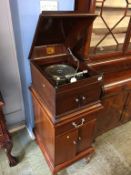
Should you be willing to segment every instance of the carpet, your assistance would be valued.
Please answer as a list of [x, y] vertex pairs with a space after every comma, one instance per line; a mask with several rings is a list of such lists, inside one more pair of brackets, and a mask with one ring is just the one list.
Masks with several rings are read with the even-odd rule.
[[[131, 175], [131, 122], [126, 123], [128, 124], [123, 125], [112, 130], [98, 137], [94, 145], [96, 152], [93, 156], [90, 162], [89, 164], [88, 162], [88, 158], [85, 158], [77, 162], [65, 169], [59, 172], [58, 175]], [[27, 133], [26, 129], [25, 129], [18, 132], [13, 135], [13, 143], [14, 141], [13, 153], [14, 155], [19, 157], [20, 161], [20, 162], [16, 167], [10, 168], [8, 165], [8, 161], [5, 154], [3, 150], [0, 151], [0, 175], [51, 175], [51, 173], [41, 151], [35, 142], [31, 140]]]

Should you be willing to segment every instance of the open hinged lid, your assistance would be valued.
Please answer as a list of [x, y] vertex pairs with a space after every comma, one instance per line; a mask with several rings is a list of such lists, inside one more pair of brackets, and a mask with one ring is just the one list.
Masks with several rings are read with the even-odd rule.
[[68, 52], [68, 48], [72, 49], [73, 54], [80, 59], [84, 59], [84, 50], [87, 40], [87, 35], [88, 29], [96, 17], [96, 15], [94, 14], [90, 14], [78, 12], [42, 12], [39, 18], [32, 46], [30, 53], [30, 59], [37, 59], [42, 58], [45, 56], [63, 54]]

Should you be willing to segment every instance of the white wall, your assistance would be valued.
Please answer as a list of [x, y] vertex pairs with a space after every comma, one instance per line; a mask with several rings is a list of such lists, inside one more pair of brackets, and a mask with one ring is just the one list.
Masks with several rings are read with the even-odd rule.
[[16, 124], [25, 120], [23, 102], [21, 89], [21, 85], [18, 67], [16, 52], [14, 40], [12, 24], [10, 11], [9, 0], [1, 0], [0, 3], [0, 89], [3, 95], [3, 96], [5, 103], [4, 112], [6, 116], [7, 122], [8, 125], [12, 125]]
[[[29, 58], [28, 57], [33, 38], [36, 26], [40, 12], [40, 0], [10, 0], [11, 12], [12, 15], [14, 32], [18, 58], [19, 68], [21, 77], [22, 85], [22, 89], [24, 101], [26, 118], [26, 123], [29, 130], [31, 131], [34, 126], [34, 119], [32, 109], [31, 97], [30, 93], [28, 89], [31, 83], [31, 79], [29, 62]], [[58, 0], [59, 6], [59, 10], [72, 10], [74, 6], [74, 0]]]

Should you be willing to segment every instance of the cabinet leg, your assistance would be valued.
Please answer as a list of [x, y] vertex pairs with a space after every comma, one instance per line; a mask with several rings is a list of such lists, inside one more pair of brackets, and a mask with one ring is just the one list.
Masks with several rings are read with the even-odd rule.
[[16, 165], [17, 165], [18, 161], [16, 157], [12, 156], [11, 153], [13, 146], [12, 142], [10, 141], [11, 142], [7, 142], [4, 147], [6, 149], [6, 153], [8, 158], [10, 167], [12, 167]]
[[54, 174], [52, 175], [68, 175], [67, 171], [68, 170], [65, 169], [61, 170], [61, 171]]
[[96, 142], [95, 138], [93, 141], [93, 144], [97, 143]]
[[87, 164], [90, 163], [91, 160], [95, 153], [90, 154], [86, 159], [86, 162]]

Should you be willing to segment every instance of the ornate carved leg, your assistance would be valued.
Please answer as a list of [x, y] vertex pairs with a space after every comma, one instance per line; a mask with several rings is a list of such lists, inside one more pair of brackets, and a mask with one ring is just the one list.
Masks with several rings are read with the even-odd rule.
[[11, 141], [7, 141], [9, 142], [5, 143], [4, 148], [6, 149], [6, 153], [9, 160], [9, 164], [11, 168], [12, 167], [16, 165], [17, 165], [18, 161], [17, 158], [12, 156], [11, 153], [13, 145]]

